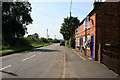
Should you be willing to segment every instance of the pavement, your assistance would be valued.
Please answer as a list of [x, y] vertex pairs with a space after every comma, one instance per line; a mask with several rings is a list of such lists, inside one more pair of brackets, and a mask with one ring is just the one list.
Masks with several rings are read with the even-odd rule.
[[90, 59], [89, 57], [79, 53], [75, 50], [72, 50], [66, 47], [65, 46], [66, 60], [66, 70], [65, 70], [66, 72], [65, 77], [68, 78], [118, 78], [118, 75], [111, 71], [105, 66], [102, 64], [100, 64], [96, 61]]
[[2, 57], [2, 68], [0, 68], [0, 73], [1, 73], [3, 78], [118, 78], [118, 75], [111, 71], [106, 67], [102, 64], [100, 64], [97, 62], [93, 60], [89, 59], [89, 57], [83, 55], [74, 50], [70, 49], [65, 46], [61, 46], [58, 44], [52, 44], [54, 45], [44, 46], [46, 47], [37, 48], [33, 50], [30, 50], [22, 52], [9, 55], [5, 56]]

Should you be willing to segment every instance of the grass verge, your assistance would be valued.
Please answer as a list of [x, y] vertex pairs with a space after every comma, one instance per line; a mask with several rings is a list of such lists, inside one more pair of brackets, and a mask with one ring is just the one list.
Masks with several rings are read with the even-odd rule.
[[45, 43], [41, 44], [37, 45], [39, 44], [32, 44], [32, 46], [19, 46], [11, 47], [8, 49], [0, 50], [0, 56], [3, 56], [11, 54], [17, 52], [26, 51], [24, 50], [29, 50], [40, 47], [47, 46], [52, 44], [54, 43]]
[[68, 48], [71, 48], [69, 44], [69, 40], [67, 40], [66, 39], [65, 44]]

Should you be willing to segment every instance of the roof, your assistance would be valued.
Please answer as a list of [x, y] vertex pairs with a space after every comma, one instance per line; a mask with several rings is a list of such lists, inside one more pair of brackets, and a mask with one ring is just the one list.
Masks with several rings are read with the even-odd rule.
[[79, 26], [83, 23], [87, 16], [91, 16], [98, 8], [100, 5], [104, 3], [105, 2], [94, 2], [95, 7], [94, 8], [84, 19], [80, 22]]

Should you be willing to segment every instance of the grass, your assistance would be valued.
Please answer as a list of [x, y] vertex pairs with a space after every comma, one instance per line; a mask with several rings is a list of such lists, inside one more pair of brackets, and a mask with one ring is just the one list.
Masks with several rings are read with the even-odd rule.
[[41, 44], [32, 44], [32, 46], [18, 46], [12, 47], [2, 50], [0, 50], [0, 56], [2, 56], [7, 55], [12, 53], [17, 52], [28, 50], [36, 48], [45, 46], [53, 44], [54, 43], [43, 43]]
[[69, 40], [67, 40], [66, 39], [65, 44], [68, 48], [72, 48], [71, 47], [69, 44]]

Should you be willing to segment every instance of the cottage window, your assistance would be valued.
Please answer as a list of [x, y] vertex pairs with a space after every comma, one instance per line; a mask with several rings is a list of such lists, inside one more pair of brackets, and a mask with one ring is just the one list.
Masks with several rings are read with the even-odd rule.
[[84, 44], [83, 45], [85, 49], [85, 43], [86, 39], [85, 41], [85, 36], [83, 38], [83, 42]]
[[90, 34], [88, 34], [87, 37], [87, 49], [90, 50], [90, 44], [91, 46], [90, 41]]
[[87, 20], [87, 29], [91, 28], [90, 27], [90, 17], [88, 15]]
[[83, 23], [84, 27], [83, 31], [85, 31], [86, 25], [86, 18], [84, 21], [84, 25]]
[[76, 39], [76, 48], [77, 46], [77, 37]]

